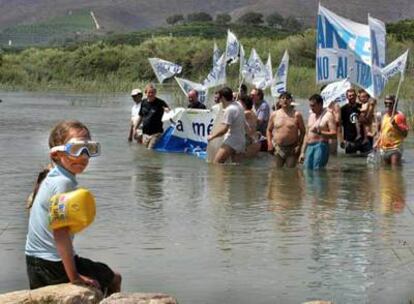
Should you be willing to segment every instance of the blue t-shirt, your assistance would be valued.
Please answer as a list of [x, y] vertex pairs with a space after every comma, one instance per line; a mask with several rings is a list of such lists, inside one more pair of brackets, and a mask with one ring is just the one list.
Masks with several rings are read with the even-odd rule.
[[28, 227], [28, 231], [25, 249], [25, 254], [51, 261], [61, 261], [60, 255], [58, 254], [52, 230], [49, 229], [49, 221], [48, 217], [50, 200], [53, 195], [74, 190], [77, 186], [77, 182], [74, 175], [60, 166], [56, 165], [47, 175], [41, 184], [38, 192], [31, 208]]

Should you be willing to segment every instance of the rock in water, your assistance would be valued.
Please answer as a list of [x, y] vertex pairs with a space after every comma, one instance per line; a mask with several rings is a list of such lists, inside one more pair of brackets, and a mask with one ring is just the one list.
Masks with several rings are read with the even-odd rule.
[[153, 293], [115, 293], [101, 302], [101, 304], [178, 304], [177, 300], [170, 296], [165, 294]]
[[52, 285], [32, 290], [24, 290], [12, 292], [0, 295], [0, 303], [4, 304], [29, 303], [48, 303], [71, 304], [98, 304], [103, 298], [102, 293], [97, 289], [84, 286], [67, 283], [67, 284]]

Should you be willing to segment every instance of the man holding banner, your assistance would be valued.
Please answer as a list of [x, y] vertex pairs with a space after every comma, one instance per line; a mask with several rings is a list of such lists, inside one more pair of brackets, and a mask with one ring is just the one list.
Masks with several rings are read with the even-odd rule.
[[396, 111], [396, 100], [394, 95], [390, 95], [385, 97], [384, 105], [388, 111], [382, 117], [380, 128], [380, 133], [377, 141], [375, 147], [379, 149], [383, 163], [393, 166], [398, 166], [401, 164], [402, 150], [402, 144], [408, 133], [408, 127], [405, 116], [402, 112]]

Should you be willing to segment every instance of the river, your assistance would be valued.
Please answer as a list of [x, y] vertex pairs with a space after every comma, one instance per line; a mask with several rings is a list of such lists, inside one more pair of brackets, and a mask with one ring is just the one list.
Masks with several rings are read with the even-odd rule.
[[[300, 169], [276, 170], [270, 155], [264, 154], [239, 166], [214, 166], [190, 155], [158, 153], [127, 142], [131, 101], [128, 95], [97, 95], [48, 93], [4, 92], [0, 95], [0, 157], [0, 259], [2, 263], [0, 275], [0, 293], [28, 288], [24, 256], [24, 246], [27, 229], [28, 213], [25, 209], [25, 199], [31, 191], [36, 174], [48, 161], [47, 137], [50, 129], [59, 119], [77, 119], [89, 125], [94, 139], [102, 143], [103, 155], [91, 161], [87, 171], [78, 177], [79, 184], [92, 190], [97, 200], [97, 214], [94, 224], [76, 237], [75, 246], [79, 255], [105, 262], [123, 274], [123, 291], [162, 292], [173, 295], [182, 303], [257, 303], [299, 303], [314, 299], [332, 300], [336, 303], [406, 303], [414, 293], [412, 289], [414, 274], [414, 227], [413, 206], [414, 188], [409, 185], [414, 176], [414, 141], [410, 135], [405, 146], [404, 167], [400, 170], [370, 169], [363, 158], [339, 156], [331, 159], [326, 171], [307, 173]], [[304, 101], [299, 107], [306, 113], [307, 105]]]

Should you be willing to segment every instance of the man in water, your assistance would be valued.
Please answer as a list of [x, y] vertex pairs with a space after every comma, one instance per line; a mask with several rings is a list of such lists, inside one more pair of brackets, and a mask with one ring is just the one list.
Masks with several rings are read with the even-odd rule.
[[143, 123], [143, 143], [148, 149], [152, 149], [155, 145], [161, 136], [163, 132], [163, 127], [162, 118], [165, 111], [169, 111], [170, 109], [166, 102], [156, 97], [156, 87], [152, 84], [148, 84], [145, 88], [146, 98], [142, 102], [141, 109], [140, 109], [138, 122], [136, 129]]
[[189, 91], [188, 96], [187, 94], [189, 104], [188, 104], [187, 108], [198, 109], [206, 109], [206, 106], [198, 100], [198, 92], [195, 90], [193, 89]]
[[138, 143], [142, 143], [142, 129], [137, 129], [137, 125], [139, 118], [139, 114], [143, 95], [141, 90], [139, 89], [135, 89], [131, 91], [131, 96], [134, 103], [131, 110], [131, 115], [130, 128], [129, 132], [128, 141], [130, 142], [134, 139], [136, 139]]
[[405, 116], [403, 113], [396, 110], [396, 101], [394, 95], [389, 95], [385, 97], [384, 103], [386, 111], [381, 120], [379, 135], [375, 147], [379, 149], [383, 163], [388, 165], [395, 166], [401, 165], [402, 147], [403, 142], [408, 134], [408, 127]]
[[340, 144], [341, 148], [345, 149], [345, 154], [354, 154], [359, 151], [365, 154], [369, 152], [372, 148], [372, 142], [368, 141], [364, 142], [363, 139], [365, 136], [360, 132], [364, 132], [364, 130], [359, 130], [360, 104], [356, 103], [357, 95], [355, 89], [352, 88], [347, 90], [346, 95], [348, 103], [341, 107], [341, 122], [342, 130], [340, 133]]
[[219, 99], [222, 104], [224, 110], [224, 114], [220, 129], [216, 131], [208, 136], [208, 142], [218, 137], [224, 136], [224, 140], [216, 154], [213, 163], [224, 163], [227, 159], [231, 158], [233, 162], [240, 162], [242, 154], [245, 152], [245, 118], [244, 111], [240, 104], [233, 100], [233, 93], [230, 87], [224, 87], [219, 92]]
[[266, 131], [270, 115], [270, 108], [268, 104], [264, 99], [264, 95], [263, 90], [255, 88], [251, 91], [250, 96], [252, 98], [254, 106], [254, 110], [258, 119], [257, 130], [258, 131], [260, 132], [262, 136], [266, 136]]
[[282, 167], [285, 165], [290, 168], [295, 167], [300, 154], [303, 141], [306, 131], [303, 118], [300, 112], [296, 111], [291, 104], [292, 100], [292, 95], [288, 92], [284, 92], [279, 97], [279, 103], [281, 108], [271, 114], [267, 130], [267, 139], [268, 151], [274, 153], [277, 167]]
[[300, 160], [304, 160], [304, 168], [311, 170], [316, 170], [324, 168], [327, 165], [329, 157], [329, 138], [335, 138], [337, 133], [335, 119], [332, 113], [326, 109], [323, 108], [323, 98], [318, 94], [314, 94], [309, 99], [309, 105], [312, 112], [308, 119], [308, 131]]

